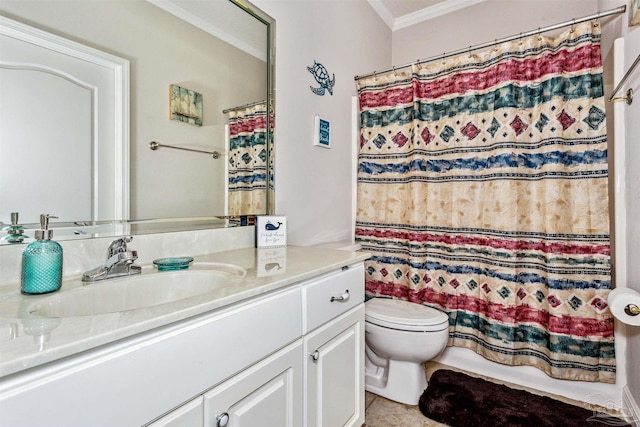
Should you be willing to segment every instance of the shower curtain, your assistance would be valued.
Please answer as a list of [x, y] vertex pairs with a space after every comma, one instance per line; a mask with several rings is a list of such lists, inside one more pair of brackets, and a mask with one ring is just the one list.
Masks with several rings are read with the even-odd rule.
[[501, 44], [478, 54], [469, 53], [357, 80], [361, 119], [356, 238], [372, 256], [366, 267], [366, 290], [369, 297], [391, 297], [429, 305], [445, 311], [450, 316], [450, 345], [468, 348], [490, 360], [507, 365], [531, 365], [558, 379], [615, 382], [613, 321], [606, 302], [610, 287], [610, 259], [607, 152], [599, 23], [580, 23], [556, 38], [535, 36]]
[[229, 190], [228, 211], [230, 216], [247, 215], [257, 215], [266, 213], [266, 200], [267, 153], [266, 140], [267, 112], [266, 103], [260, 103], [255, 105], [229, 110], [229, 163], [228, 186]]

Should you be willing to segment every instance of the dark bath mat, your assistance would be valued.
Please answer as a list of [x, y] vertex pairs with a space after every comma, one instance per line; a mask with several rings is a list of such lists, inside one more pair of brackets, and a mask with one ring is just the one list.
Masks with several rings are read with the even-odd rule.
[[631, 426], [620, 419], [555, 400], [551, 398], [511, 388], [449, 370], [437, 370], [432, 374], [427, 388], [419, 399], [419, 409], [426, 417], [453, 427], [570, 427]]

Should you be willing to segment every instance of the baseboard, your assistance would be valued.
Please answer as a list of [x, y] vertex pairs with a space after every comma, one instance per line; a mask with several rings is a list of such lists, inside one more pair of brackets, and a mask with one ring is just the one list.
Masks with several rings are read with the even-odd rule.
[[635, 425], [640, 427], [640, 407], [636, 402], [628, 386], [623, 386], [623, 413], [628, 417], [633, 419], [627, 419], [628, 422], [634, 421]]

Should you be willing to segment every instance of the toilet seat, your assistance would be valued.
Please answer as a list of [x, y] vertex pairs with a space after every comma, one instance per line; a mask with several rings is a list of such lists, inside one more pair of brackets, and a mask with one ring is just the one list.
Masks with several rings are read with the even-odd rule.
[[438, 331], [448, 328], [449, 324], [449, 319], [446, 314], [436, 309], [419, 304], [400, 300], [381, 298], [373, 298], [365, 303], [365, 321], [379, 326], [406, 331], [419, 331], [423, 332], [432, 331]]

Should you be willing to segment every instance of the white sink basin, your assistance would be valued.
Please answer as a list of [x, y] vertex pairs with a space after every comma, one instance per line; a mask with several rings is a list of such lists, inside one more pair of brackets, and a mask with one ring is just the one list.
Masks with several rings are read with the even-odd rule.
[[[187, 270], [159, 272], [151, 270], [145, 271], [141, 274], [91, 283], [75, 289], [45, 298], [33, 305], [29, 311], [33, 315], [48, 317], [78, 317], [121, 312], [151, 307], [174, 302], [206, 294], [217, 290], [244, 277], [247, 272], [243, 268], [229, 264], [211, 263], [196, 263], [193, 267]], [[62, 285], [63, 291], [65, 286], [64, 281]]]

